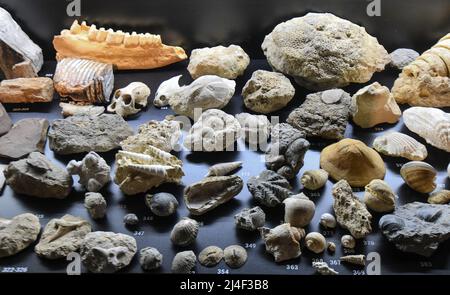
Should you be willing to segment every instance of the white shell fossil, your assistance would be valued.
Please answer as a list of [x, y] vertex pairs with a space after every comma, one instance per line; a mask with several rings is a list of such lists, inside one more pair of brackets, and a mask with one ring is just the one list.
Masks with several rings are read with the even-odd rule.
[[431, 194], [429, 198], [427, 200], [428, 203], [435, 204], [446, 204], [450, 203], [450, 190], [441, 190]]
[[248, 208], [244, 209], [240, 212], [234, 216], [236, 227], [250, 231], [254, 231], [264, 226], [265, 222], [265, 218], [266, 216], [264, 212], [260, 207], [256, 206], [256, 207], [250, 209]]
[[437, 172], [435, 168], [429, 164], [425, 162], [417, 161], [412, 161], [403, 165], [400, 171], [402, 177], [406, 184], [414, 190], [423, 193], [430, 193], [436, 189], [436, 178]]
[[123, 88], [116, 90], [113, 96], [111, 104], [107, 108], [108, 112], [115, 113], [125, 118], [132, 115], [136, 114], [146, 107], [148, 103], [148, 98], [151, 92], [150, 88], [145, 84], [141, 82], [132, 82], [127, 86]]
[[311, 170], [305, 171], [302, 177], [301, 178], [301, 182], [304, 187], [309, 190], [317, 190], [323, 187], [326, 183], [328, 179], [329, 173], [322, 169], [318, 169], [316, 170]]
[[175, 196], [169, 193], [157, 193], [153, 195], [146, 195], [145, 202], [150, 209], [152, 213], [158, 216], [169, 216], [175, 213], [179, 205], [179, 203]]
[[405, 124], [408, 129], [422, 137], [431, 145], [445, 151], [450, 152], [450, 114], [436, 108], [422, 107], [412, 107], [404, 111], [403, 118]]
[[350, 249], [354, 249], [356, 245], [356, 240], [350, 235], [345, 235], [341, 237], [341, 243], [344, 248]]
[[276, 262], [279, 262], [299, 257], [301, 254], [300, 244], [300, 240], [304, 237], [305, 233], [303, 229], [292, 227], [286, 223], [271, 229], [264, 227], [260, 229], [262, 239], [265, 241], [266, 249], [267, 252], [273, 255]]
[[89, 192], [97, 192], [102, 189], [105, 185], [111, 181], [110, 170], [111, 170], [104, 159], [95, 152], [90, 152], [80, 161], [73, 160], [69, 162], [66, 168], [70, 175], [80, 175], [79, 183], [83, 185]]
[[411, 160], [424, 160], [428, 155], [426, 147], [422, 144], [413, 138], [405, 134], [397, 132], [389, 132], [389, 133], [376, 137], [373, 143], [373, 148], [382, 154], [389, 156], [398, 157], [402, 157]]
[[333, 269], [334, 268], [329, 267], [327, 263], [322, 261], [314, 261], [312, 262], [312, 266], [316, 271], [316, 272], [322, 275], [338, 275], [339, 273]]
[[337, 224], [336, 218], [332, 215], [328, 213], [325, 213], [321, 215], [320, 220], [320, 225], [324, 227], [326, 229], [332, 229], [336, 228]]
[[248, 257], [247, 252], [242, 246], [236, 245], [232, 245], [227, 247], [224, 249], [224, 259], [226, 264], [231, 268], [239, 268], [243, 266], [246, 262]]
[[172, 273], [186, 274], [190, 273], [193, 268], [195, 267], [196, 263], [196, 256], [194, 252], [192, 251], [185, 251], [177, 253], [173, 259], [171, 269]]
[[254, 115], [247, 113], [240, 113], [235, 116], [239, 122], [241, 126], [243, 135], [245, 140], [249, 145], [252, 150], [257, 150], [258, 146], [263, 150], [267, 145], [271, 130], [271, 124], [266, 115]]
[[224, 176], [229, 174], [235, 170], [242, 167], [242, 161], [236, 161], [234, 162], [220, 163], [212, 166], [209, 168], [206, 177], [215, 176]]
[[348, 255], [346, 256], [340, 257], [340, 261], [348, 263], [362, 266], [365, 266], [365, 255]]
[[382, 180], [376, 179], [371, 181], [368, 185], [365, 186], [364, 202], [368, 208], [376, 212], [380, 212], [381, 213], [393, 211], [395, 208], [395, 201], [397, 197], [393, 191], [387, 183]]
[[324, 252], [327, 246], [326, 240], [324, 236], [321, 234], [317, 232], [312, 232], [307, 234], [305, 238], [305, 242], [307, 249], [317, 254]]
[[260, 175], [252, 177], [248, 180], [247, 185], [248, 189], [254, 198], [260, 203], [266, 206], [270, 207], [274, 207], [280, 204], [285, 199], [292, 195], [291, 186], [287, 179], [273, 171], [269, 170], [264, 170]]
[[315, 204], [305, 195], [302, 193], [300, 194], [291, 196], [287, 198], [283, 201], [285, 208], [284, 222], [288, 223], [292, 226], [302, 228], [308, 225], [311, 221], [314, 216], [315, 212]]
[[187, 246], [191, 244], [196, 240], [199, 229], [199, 223], [195, 220], [185, 217], [180, 220], [174, 227], [171, 233], [170, 238], [173, 243], [178, 246]]
[[208, 246], [199, 253], [198, 259], [201, 265], [208, 267], [212, 267], [216, 265], [223, 259], [224, 255], [224, 251], [220, 248], [216, 246]]

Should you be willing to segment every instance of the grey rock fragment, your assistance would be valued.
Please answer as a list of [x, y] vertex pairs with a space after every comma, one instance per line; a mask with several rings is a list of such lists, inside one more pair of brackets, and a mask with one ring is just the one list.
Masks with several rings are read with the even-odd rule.
[[400, 70], [401, 70], [415, 60], [420, 54], [414, 50], [405, 48], [399, 48], [390, 53], [391, 60], [390, 65], [391, 66]]
[[12, 122], [11, 119], [1, 103], [0, 104], [0, 136], [4, 135], [5, 134], [10, 130], [12, 126]]
[[248, 180], [247, 185], [248, 189], [255, 199], [262, 204], [269, 207], [274, 207], [280, 204], [285, 199], [292, 195], [291, 186], [287, 179], [273, 171], [269, 170], [265, 170], [257, 176], [252, 177]]
[[246, 230], [250, 231], [254, 231], [259, 229], [259, 228], [264, 226], [265, 222], [265, 214], [263, 210], [258, 206], [251, 208], [252, 209], [247, 208], [243, 210], [234, 216], [236, 227]]
[[5, 257], [11, 256], [23, 250], [35, 242], [37, 238], [40, 231], [40, 226], [39, 219], [35, 215], [28, 213], [18, 215], [11, 219], [10, 220], [6, 219], [0, 218], [0, 258]]
[[107, 203], [105, 199], [102, 195], [103, 194], [93, 192], [89, 192], [85, 194], [85, 196], [84, 205], [90, 215], [93, 219], [101, 219], [105, 217], [107, 209]]
[[151, 247], [147, 247], [142, 249], [141, 249], [139, 253], [139, 262], [143, 270], [150, 271], [161, 267], [163, 260], [163, 255], [155, 248]]
[[111, 181], [110, 170], [111, 170], [104, 159], [94, 152], [90, 152], [84, 157], [82, 161], [78, 161], [74, 160], [70, 161], [66, 168], [70, 175], [80, 175], [79, 183], [83, 185], [89, 192], [96, 192], [102, 189], [105, 185]]

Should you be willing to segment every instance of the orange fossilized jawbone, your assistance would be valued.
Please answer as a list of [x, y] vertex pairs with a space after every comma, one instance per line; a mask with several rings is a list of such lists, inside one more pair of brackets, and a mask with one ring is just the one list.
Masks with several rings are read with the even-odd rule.
[[165, 66], [188, 58], [182, 47], [168, 46], [163, 44], [159, 35], [130, 33], [120, 31], [106, 30], [103, 28], [97, 29], [95, 25], [86, 25], [85, 21], [81, 25], [75, 20], [70, 29], [61, 31], [61, 34], [54, 37], [53, 43], [54, 47], [57, 52], [57, 61], [67, 57], [73, 57], [98, 61], [104, 63], [112, 64], [119, 70], [153, 69]]

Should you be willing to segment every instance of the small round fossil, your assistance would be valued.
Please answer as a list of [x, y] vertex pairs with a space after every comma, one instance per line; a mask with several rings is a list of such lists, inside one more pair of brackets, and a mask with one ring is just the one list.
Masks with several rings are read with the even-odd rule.
[[312, 232], [308, 234], [307, 234], [305, 238], [305, 241], [307, 249], [317, 254], [321, 253], [325, 250], [327, 245], [325, 237], [321, 234], [317, 232]]
[[327, 245], [327, 249], [329, 252], [334, 253], [336, 251], [336, 247], [335, 243], [331, 242], [328, 242]]
[[195, 267], [196, 263], [196, 256], [194, 252], [192, 251], [185, 251], [177, 253], [173, 259], [171, 269], [172, 273], [186, 274], [190, 273], [193, 268]]
[[199, 225], [197, 221], [189, 218], [188, 217], [184, 217], [175, 225], [172, 231], [170, 236], [171, 240], [175, 245], [182, 246], [187, 246], [191, 244], [196, 240], [199, 229]]
[[231, 268], [239, 268], [243, 266], [246, 263], [247, 259], [247, 251], [242, 247], [238, 245], [231, 245], [224, 249], [224, 259], [226, 264]]
[[356, 245], [356, 240], [350, 235], [343, 235], [341, 239], [341, 243], [344, 248], [350, 249], [354, 249]]
[[334, 216], [328, 213], [325, 213], [321, 215], [320, 221], [320, 225], [327, 229], [332, 229], [336, 228], [337, 224], [336, 220]]
[[212, 267], [216, 265], [223, 259], [224, 255], [224, 253], [222, 249], [216, 246], [208, 246], [199, 253], [198, 259], [200, 263], [201, 264], [207, 267]]
[[142, 249], [141, 248], [140, 253], [139, 262], [142, 268], [143, 269], [148, 271], [149, 270], [153, 270], [158, 268], [162, 266], [163, 257], [161, 253], [155, 248], [151, 247], [147, 247]]
[[179, 204], [175, 196], [169, 193], [161, 192], [162, 193], [157, 193], [153, 195], [148, 194], [145, 199], [146, 204], [150, 209], [152, 213], [158, 216], [164, 217], [169, 216], [175, 213], [179, 205]]
[[123, 221], [126, 226], [135, 226], [139, 223], [139, 219], [136, 214], [131, 213], [124, 216]]

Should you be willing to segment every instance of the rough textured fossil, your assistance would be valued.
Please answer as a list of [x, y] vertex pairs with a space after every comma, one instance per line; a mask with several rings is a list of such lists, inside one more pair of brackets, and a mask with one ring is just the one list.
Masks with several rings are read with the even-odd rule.
[[11, 128], [13, 124], [12, 125], [12, 121], [4, 107], [0, 102], [0, 136], [1, 136], [7, 133]]
[[392, 91], [394, 97], [398, 103], [407, 103], [414, 106], [443, 107], [450, 106], [450, 77], [449, 73], [450, 63], [450, 34], [447, 34], [435, 45], [430, 49], [426, 51], [407, 66], [403, 68], [403, 70], [399, 77], [395, 82]]
[[36, 77], [44, 62], [43, 57], [42, 49], [32, 41], [29, 37], [14, 20], [8, 11], [0, 7], [0, 26], [2, 29], [0, 33], [0, 50], [1, 54], [0, 59], [0, 68], [7, 79], [23, 77]]
[[239, 123], [235, 117], [217, 109], [211, 109], [204, 112], [190, 130], [184, 141], [184, 146], [188, 149], [192, 151], [212, 152], [217, 151], [225, 151], [234, 148], [234, 143], [241, 135], [241, 128]]
[[270, 136], [270, 133], [272, 126], [266, 115], [254, 115], [247, 113], [240, 113], [235, 116], [239, 122], [241, 126], [242, 134], [244, 136], [244, 140], [249, 144], [250, 149], [257, 150], [258, 146], [263, 150], [267, 147], [268, 140]]
[[397, 196], [395, 194], [388, 184], [382, 180], [376, 179], [371, 181], [368, 185], [365, 186], [364, 202], [368, 208], [376, 212], [389, 212], [394, 210]]
[[338, 275], [339, 273], [332, 268], [328, 266], [329, 265], [325, 262], [319, 261], [314, 261], [312, 262], [312, 266], [316, 271], [316, 272], [322, 275]]
[[390, 53], [391, 60], [390, 65], [391, 66], [400, 70], [412, 63], [415, 59], [419, 57], [420, 54], [414, 50], [405, 48], [399, 48]]
[[320, 220], [320, 225], [327, 229], [332, 229], [336, 228], [337, 224], [336, 218], [332, 215], [328, 213], [325, 213], [321, 215]]
[[136, 240], [132, 237], [124, 234], [118, 233], [97, 231], [87, 234], [84, 239], [80, 249], [81, 259], [83, 263], [89, 271], [96, 273], [110, 273], [115, 272], [129, 265], [137, 250]]
[[327, 246], [326, 240], [324, 236], [321, 234], [317, 232], [311, 232], [306, 235], [305, 240], [305, 244], [307, 249], [317, 254], [324, 252]]
[[283, 202], [285, 206], [284, 222], [288, 223], [292, 226], [302, 228], [307, 226], [311, 221], [314, 216], [315, 212], [315, 205], [307, 196], [302, 193], [291, 196], [285, 199]]
[[297, 130], [287, 123], [280, 123], [273, 127], [271, 132], [272, 142], [266, 153], [265, 157], [266, 167], [289, 179], [294, 178], [302, 167], [304, 163], [304, 157], [310, 145], [308, 141], [303, 138], [305, 134]]
[[22, 158], [33, 152], [44, 152], [47, 136], [47, 132], [49, 127], [49, 123], [47, 119], [27, 118], [17, 121], [8, 133], [0, 138], [0, 157], [4, 157], [12, 159], [17, 159]]
[[216, 265], [223, 259], [224, 255], [224, 251], [220, 248], [216, 246], [208, 246], [199, 253], [198, 259], [201, 265], [208, 267], [212, 267]]
[[156, 248], [150, 247], [146, 247], [142, 249], [141, 249], [139, 253], [139, 262], [143, 270], [150, 271], [161, 267], [163, 260], [163, 256]]
[[276, 26], [272, 32], [265, 37], [262, 48], [271, 66], [277, 71], [293, 76], [300, 85], [312, 90], [346, 86], [350, 83], [364, 83], [370, 80], [374, 72], [382, 71], [386, 64], [390, 62], [390, 58], [386, 50], [378, 43], [377, 39], [369, 35], [364, 28], [328, 13], [309, 13], [304, 16], [291, 19]]
[[85, 105], [81, 105], [70, 103], [61, 102], [59, 105], [60, 106], [62, 110], [62, 114], [65, 118], [71, 116], [79, 115], [98, 116], [104, 113], [105, 111], [105, 107], [103, 106]]
[[342, 140], [337, 143], [328, 146], [322, 150], [320, 158], [320, 165], [322, 169], [326, 170], [333, 179], [337, 181], [344, 179], [352, 186], [357, 187], [362, 187], [366, 185], [373, 179], [383, 179], [385, 175], [386, 171], [385, 165], [382, 159], [378, 153], [372, 149], [368, 147], [361, 141], [347, 138]]
[[390, 156], [398, 157], [402, 157], [411, 160], [424, 160], [428, 155], [426, 147], [422, 144], [413, 138], [405, 134], [393, 131], [383, 135], [376, 137], [373, 143], [373, 148], [382, 154]]
[[353, 121], [359, 126], [363, 128], [369, 128], [382, 123], [396, 123], [402, 115], [401, 111], [395, 100], [392, 96], [388, 88], [379, 84], [378, 82], [375, 82], [361, 89], [352, 97]]
[[70, 253], [78, 251], [85, 237], [91, 230], [91, 225], [84, 219], [67, 214], [60, 218], [53, 219], [48, 222], [44, 229], [38, 244], [35, 246], [35, 251], [38, 256], [50, 259], [55, 259], [64, 258]]
[[107, 209], [107, 203], [105, 199], [102, 195], [103, 194], [93, 192], [89, 192], [85, 194], [85, 196], [84, 205], [92, 219], [101, 219], [105, 217]]
[[104, 159], [94, 152], [90, 152], [80, 161], [73, 160], [69, 162], [66, 168], [70, 175], [79, 175], [79, 183], [83, 185], [89, 192], [97, 192], [101, 190], [105, 185], [111, 181], [110, 172], [110, 168]]
[[243, 74], [250, 62], [250, 58], [240, 46], [235, 45], [231, 45], [227, 47], [219, 46], [208, 48], [208, 47], [192, 50], [189, 64], [187, 68], [193, 79], [196, 79], [201, 76], [208, 75], [217, 75], [217, 76], [229, 79], [234, 79]]
[[170, 238], [173, 243], [178, 246], [182, 246], [184, 247], [189, 245], [195, 242], [200, 227], [199, 223], [195, 220], [191, 219], [187, 217], [184, 217], [175, 225], [171, 232]]
[[356, 245], [356, 240], [350, 235], [345, 235], [341, 237], [341, 243], [344, 248], [350, 249], [354, 249]]
[[450, 152], [450, 114], [436, 108], [417, 107], [413, 107], [406, 110], [403, 115], [404, 122], [407, 128], [421, 137], [425, 139], [428, 144], [443, 150]]
[[70, 99], [79, 104], [87, 104], [104, 103], [109, 102], [112, 91], [114, 87], [114, 81], [113, 66], [111, 65], [84, 59], [66, 58], [58, 62], [53, 79], [54, 83], [55, 89], [61, 97]]
[[[450, 202], [450, 190], [441, 190], [431, 194], [429, 198], [427, 200], [428, 203], [433, 204], [449, 204]], [[1, 188], [1, 184], [0, 186]]]
[[261, 235], [265, 243], [267, 252], [273, 255], [276, 262], [279, 262], [299, 257], [301, 254], [300, 244], [300, 240], [304, 237], [305, 233], [304, 230], [298, 228], [292, 227], [286, 223], [271, 229], [264, 227], [260, 229]]
[[188, 58], [181, 47], [175, 47], [162, 44], [160, 36], [147, 33], [143, 34], [127, 33], [110, 29], [106, 30], [103, 28], [97, 29], [95, 25], [88, 26], [84, 21], [81, 25], [75, 20], [70, 29], [61, 31], [61, 34], [54, 37], [53, 44], [57, 53], [57, 59], [60, 60], [67, 57], [71, 57], [88, 59], [114, 65], [117, 69], [122, 70], [150, 69], [159, 68]]
[[199, 182], [192, 184], [185, 188], [184, 193], [184, 198], [186, 206], [190, 213], [194, 215], [201, 215], [212, 210], [222, 204], [226, 203], [240, 193], [243, 187], [243, 181], [239, 176], [233, 175], [231, 176], [218, 176], [208, 177]]
[[329, 173], [322, 169], [318, 169], [316, 170], [311, 170], [305, 171], [301, 178], [301, 182], [304, 187], [309, 190], [317, 190], [323, 187], [326, 183], [328, 179]]
[[11, 219], [6, 219], [0, 218], [0, 258], [11, 256], [25, 249], [37, 240], [40, 229], [39, 219], [34, 214], [26, 213], [15, 216]]
[[62, 199], [67, 197], [71, 193], [73, 182], [72, 178], [65, 169], [58, 166], [53, 163], [42, 154], [37, 152], [33, 152], [27, 158], [10, 163], [4, 173], [5, 174], [6, 182], [16, 193], [42, 198], [53, 198]]
[[365, 255], [349, 255], [341, 257], [340, 256], [340, 260], [343, 262], [357, 265], [364, 266], [365, 266]]
[[206, 177], [215, 176], [223, 176], [227, 175], [236, 170], [242, 167], [242, 161], [234, 161], [236, 162], [232, 162], [222, 163], [216, 164], [208, 168], [208, 172], [206, 176]]
[[184, 174], [182, 170], [182, 161], [176, 157], [155, 147], [149, 146], [144, 153], [137, 153], [125, 151], [119, 151], [116, 155], [116, 165], [115, 182], [125, 194], [130, 195], [146, 192], [152, 188], [166, 182], [176, 183], [180, 183], [181, 179]]
[[295, 94], [295, 89], [292, 85], [289, 79], [280, 73], [261, 70], [257, 70], [252, 75], [251, 79], [247, 81], [242, 91], [242, 95], [244, 99], [244, 103], [247, 108], [253, 111], [266, 114], [282, 109], [291, 101]]
[[173, 194], [167, 193], [161, 192], [163, 193], [157, 193], [153, 195], [150, 194], [146, 196], [145, 200], [147, 207], [149, 207], [152, 213], [158, 216], [169, 216], [175, 213], [179, 205], [177, 200]]
[[246, 262], [248, 257], [247, 252], [242, 246], [236, 245], [232, 245], [227, 247], [224, 249], [224, 260], [227, 265], [231, 268], [239, 268], [243, 266]]
[[194, 252], [192, 251], [185, 251], [177, 253], [173, 259], [171, 269], [172, 273], [185, 274], [186, 274], [190, 273], [195, 266], [196, 264], [196, 256]]
[[132, 82], [127, 86], [123, 88], [116, 90], [113, 96], [111, 104], [107, 108], [108, 112], [110, 112], [118, 114], [125, 118], [129, 116], [134, 115], [140, 112], [147, 106], [148, 102], [148, 97], [150, 96], [151, 92], [150, 88], [145, 84], [141, 82]]
[[123, 221], [124, 225], [129, 227], [133, 227], [139, 224], [139, 219], [137, 215], [133, 213], [128, 213], [130, 214], [126, 214], [123, 218]]
[[103, 114], [99, 116], [74, 116], [64, 119], [60, 119], [53, 121], [51, 128], [48, 134], [50, 147], [51, 150], [58, 154], [66, 155], [87, 152], [105, 152], [116, 149], [120, 147], [120, 142], [133, 134], [133, 130], [131, 128], [121, 116], [114, 114]]
[[435, 168], [429, 164], [425, 162], [417, 161], [412, 161], [403, 165], [400, 171], [401, 176], [407, 185], [413, 189], [421, 193], [429, 193], [435, 190], [437, 186], [436, 181], [437, 172]]
[[265, 170], [260, 175], [252, 177], [248, 180], [247, 185], [248, 189], [255, 199], [260, 203], [266, 206], [270, 207], [274, 207], [283, 202], [283, 200], [287, 198], [293, 194], [291, 191], [291, 186], [286, 178], [270, 170]]
[[341, 180], [334, 185], [332, 192], [334, 198], [334, 202], [333, 206], [337, 220], [340, 226], [349, 231], [354, 238], [358, 239], [363, 238], [372, 232], [371, 222], [372, 216], [367, 210], [365, 205], [360, 201], [356, 195], [354, 195], [352, 189], [346, 180]]
[[236, 227], [247, 230], [252, 231], [258, 230], [259, 228], [264, 226], [266, 216], [264, 212], [260, 207], [257, 206], [250, 209], [248, 208], [243, 209], [243, 210], [234, 216]]
[[351, 113], [351, 96], [346, 92], [340, 89], [333, 89], [307, 95], [305, 102], [299, 107], [293, 110], [289, 115], [287, 122], [310, 137], [321, 137], [327, 139], [340, 139], [344, 138], [345, 131], [347, 126], [349, 117]]
[[54, 94], [53, 82], [50, 78], [42, 77], [36, 78], [19, 78], [8, 80], [4, 80], [0, 82], [0, 103], [41, 103], [52, 102]]

